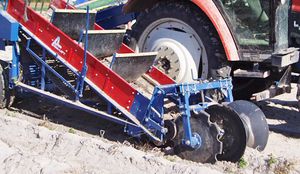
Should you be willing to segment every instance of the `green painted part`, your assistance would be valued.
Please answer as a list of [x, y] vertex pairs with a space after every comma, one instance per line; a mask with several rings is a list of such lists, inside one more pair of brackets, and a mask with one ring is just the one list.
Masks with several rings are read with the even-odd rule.
[[110, 6], [112, 6], [118, 2], [115, 0], [95, 0], [93, 1], [88, 3], [84, 3], [82, 6], [80, 5], [76, 8], [81, 9], [86, 9], [87, 6], [89, 6], [91, 10], [100, 10], [104, 8], [106, 8]]

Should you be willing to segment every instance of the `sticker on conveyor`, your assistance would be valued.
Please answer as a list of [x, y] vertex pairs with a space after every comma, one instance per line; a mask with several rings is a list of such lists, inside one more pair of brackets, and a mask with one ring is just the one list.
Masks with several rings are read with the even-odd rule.
[[294, 28], [297, 28], [300, 32], [300, 27], [298, 23], [296, 22], [298, 21], [294, 21]]
[[66, 53], [62, 50], [62, 46], [60, 44], [60, 37], [58, 36], [52, 43], [51, 45], [62, 54], [65, 55]]

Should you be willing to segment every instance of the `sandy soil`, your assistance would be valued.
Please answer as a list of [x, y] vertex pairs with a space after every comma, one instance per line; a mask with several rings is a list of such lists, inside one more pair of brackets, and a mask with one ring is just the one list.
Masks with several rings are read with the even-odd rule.
[[235, 164], [227, 162], [218, 162], [214, 165], [208, 164], [200, 164], [182, 160], [176, 156], [166, 155], [163, 149], [155, 148], [129, 137], [122, 132], [122, 127], [79, 111], [74, 110], [57, 105], [51, 104], [39, 97], [30, 97], [30, 99], [24, 100], [17, 103], [9, 110], [0, 110], [0, 162], [0, 173], [250, 173], [273, 173], [277, 174], [294, 173], [300, 173], [300, 151], [299, 147], [300, 141], [300, 115], [297, 109], [297, 104], [295, 96], [295, 87], [292, 94], [287, 94], [265, 101], [257, 103], [263, 110], [266, 115], [271, 130], [268, 144], [265, 151], [261, 152], [251, 149], [247, 149], [243, 158], [240, 162]]

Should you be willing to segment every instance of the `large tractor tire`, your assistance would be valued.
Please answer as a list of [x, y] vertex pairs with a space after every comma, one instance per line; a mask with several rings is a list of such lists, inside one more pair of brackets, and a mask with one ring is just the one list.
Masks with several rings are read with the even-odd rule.
[[134, 25], [130, 34], [131, 38], [130, 46], [134, 49], [141, 51], [139, 52], [153, 51], [157, 51], [158, 55], [155, 63], [158, 68], [167, 74], [177, 82], [190, 82], [197, 78], [207, 79], [212, 78], [226, 77], [230, 76], [231, 69], [227, 61], [225, 53], [217, 32], [208, 17], [195, 5], [187, 1], [159, 1], [154, 7], [143, 12], [139, 15]]
[[14, 96], [12, 90], [9, 89], [9, 74], [8, 63], [4, 61], [0, 60], [0, 109], [3, 109], [8, 107], [12, 104], [14, 100]]

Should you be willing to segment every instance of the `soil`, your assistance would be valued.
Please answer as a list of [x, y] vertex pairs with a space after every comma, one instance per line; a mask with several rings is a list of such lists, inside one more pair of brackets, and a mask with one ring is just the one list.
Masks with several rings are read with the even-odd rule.
[[222, 162], [218, 162], [215, 164], [201, 164], [183, 160], [176, 156], [168, 155], [168, 149], [161, 149], [127, 136], [123, 131], [122, 127], [86, 113], [53, 103], [37, 96], [30, 96], [15, 103], [10, 109], [0, 110], [0, 161], [0, 173], [201, 173], [205, 174], [210, 173], [272, 173], [278, 174], [295, 173], [300, 173], [300, 151], [299, 147], [300, 141], [300, 114], [297, 109], [296, 92], [296, 85], [293, 85], [293, 90], [291, 94], [285, 94], [272, 99], [256, 103], [264, 112], [270, 127], [270, 134], [268, 143], [266, 148], [262, 153], [254, 149], [247, 148], [244, 156], [238, 163]]

